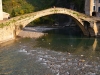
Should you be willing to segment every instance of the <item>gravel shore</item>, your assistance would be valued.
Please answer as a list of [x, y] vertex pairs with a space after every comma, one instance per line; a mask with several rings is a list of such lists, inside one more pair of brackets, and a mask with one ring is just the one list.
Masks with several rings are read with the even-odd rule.
[[47, 33], [43, 33], [43, 31], [45, 31], [54, 29], [56, 28], [48, 28], [45, 26], [38, 26], [36, 27], [26, 27], [22, 30], [21, 31], [18, 35], [19, 37], [26, 38], [37, 38], [41, 37], [45, 35], [47, 35]]

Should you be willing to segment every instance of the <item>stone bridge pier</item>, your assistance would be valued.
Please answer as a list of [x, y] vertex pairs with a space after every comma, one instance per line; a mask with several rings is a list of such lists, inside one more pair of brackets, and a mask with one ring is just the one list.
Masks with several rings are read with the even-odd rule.
[[85, 29], [86, 29], [87, 35], [87, 36], [98, 37], [100, 34], [100, 22], [92, 21], [87, 22], [89, 21], [82, 21]]
[[94, 27], [95, 35], [98, 37], [100, 37], [100, 21], [98, 21], [94, 23]]

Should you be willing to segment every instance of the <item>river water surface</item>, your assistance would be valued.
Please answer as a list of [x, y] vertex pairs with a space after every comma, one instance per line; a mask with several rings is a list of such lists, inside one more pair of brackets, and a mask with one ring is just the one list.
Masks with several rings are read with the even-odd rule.
[[10, 41], [5, 44], [2, 44], [0, 47], [0, 75], [100, 75], [100, 39], [96, 38], [85, 38], [87, 37], [82, 38], [81, 36], [75, 36], [58, 33], [57, 29], [55, 32], [57, 33], [53, 34], [49, 34], [37, 39], [25, 38], [18, 38], [14, 41]]

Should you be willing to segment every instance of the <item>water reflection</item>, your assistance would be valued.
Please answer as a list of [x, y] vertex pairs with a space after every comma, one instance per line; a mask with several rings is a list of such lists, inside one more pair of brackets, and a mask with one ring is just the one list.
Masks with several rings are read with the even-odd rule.
[[100, 51], [99, 53], [100, 49], [100, 43], [96, 41], [100, 41], [100, 39], [96, 38], [81, 38], [79, 37], [75, 38], [71, 38], [67, 36], [56, 34], [50, 34], [45, 36], [44, 36], [38, 39], [37, 38], [37, 43], [34, 47], [34, 48], [39, 47], [39, 48], [43, 48], [56, 51], [63, 52], [67, 52], [72, 53], [76, 55], [83, 55], [88, 58], [91, 59], [92, 56], [92, 59], [95, 59], [95, 57], [100, 57]]
[[97, 46], [97, 39], [95, 37], [95, 40], [93, 44], [93, 51], [95, 51]]
[[19, 39], [11, 43], [6, 45], [6, 44], [0, 47], [0, 75], [100, 75], [100, 39], [98, 38], [82, 38], [78, 36], [76, 37], [68, 36], [64, 34], [65, 35], [57, 34], [49, 34], [37, 39], [23, 38], [25, 39]]
[[35, 49], [37, 50], [32, 50], [29, 52], [27, 53], [33, 56], [32, 57], [36, 58], [36, 62], [41, 64], [45, 67], [46, 67], [52, 71], [53, 72], [49, 75], [53, 74], [56, 75], [85, 75], [83, 74], [88, 75], [93, 75], [100, 74], [100, 70], [98, 69], [100, 65], [96, 62], [94, 61], [92, 61], [92, 62], [86, 59], [81, 58], [84, 56], [78, 57], [77, 56], [67, 53], [68, 52], [62, 53], [64, 52], [58, 52], [45, 49], [39, 48]]

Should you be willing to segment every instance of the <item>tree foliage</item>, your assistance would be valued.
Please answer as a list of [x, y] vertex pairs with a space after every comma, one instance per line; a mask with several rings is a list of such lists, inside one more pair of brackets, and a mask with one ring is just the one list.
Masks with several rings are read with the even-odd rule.
[[11, 14], [12, 18], [13, 17], [27, 13], [33, 12], [34, 8], [34, 6], [33, 6], [25, 0], [3, 0], [3, 7], [4, 11], [5, 11]]
[[75, 3], [75, 6], [77, 10], [77, 11], [82, 12], [84, 11], [84, 8], [85, 0], [70, 0], [74, 5]]
[[44, 9], [49, 8], [54, 6], [56, 2], [56, 0], [33, 0], [35, 1], [31, 0], [27, 0], [27, 2], [31, 3], [35, 8], [35, 12], [36, 11]]

